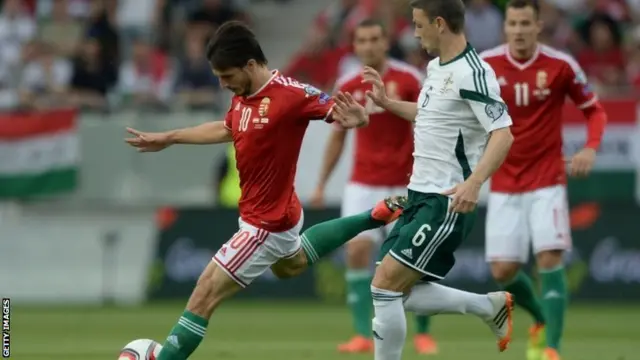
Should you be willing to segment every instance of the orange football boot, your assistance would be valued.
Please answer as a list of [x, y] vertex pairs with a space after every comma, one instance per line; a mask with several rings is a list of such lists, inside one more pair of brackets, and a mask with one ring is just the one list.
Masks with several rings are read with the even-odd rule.
[[374, 348], [374, 343], [372, 339], [359, 335], [352, 337], [348, 342], [338, 345], [338, 351], [342, 353], [369, 353], [373, 352]]

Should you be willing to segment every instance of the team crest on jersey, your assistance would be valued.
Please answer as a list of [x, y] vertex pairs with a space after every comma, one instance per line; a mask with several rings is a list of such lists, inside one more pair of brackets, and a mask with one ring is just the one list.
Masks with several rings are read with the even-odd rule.
[[444, 81], [443, 85], [440, 89], [439, 91], [440, 95], [442, 95], [446, 93], [450, 88], [451, 85], [453, 85], [453, 79], [452, 81], [453, 75], [453, 73], [449, 73], [449, 74], [445, 80]]
[[506, 108], [505, 104], [498, 102], [494, 102], [487, 104], [485, 107], [485, 111], [486, 115], [494, 121], [494, 122], [501, 118], [506, 110]]
[[259, 106], [259, 114], [261, 117], [265, 117], [267, 115], [270, 105], [271, 101], [269, 97], [264, 97], [261, 102]]
[[543, 100], [549, 95], [551, 91], [548, 87], [548, 75], [546, 71], [541, 70], [536, 73], [536, 83], [537, 89], [533, 93], [539, 100]]

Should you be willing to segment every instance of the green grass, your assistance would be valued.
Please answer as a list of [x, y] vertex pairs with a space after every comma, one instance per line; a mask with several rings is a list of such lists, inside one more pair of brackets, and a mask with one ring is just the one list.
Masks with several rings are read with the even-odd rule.
[[[351, 336], [349, 315], [345, 308], [311, 303], [234, 302], [224, 306], [214, 315], [206, 339], [191, 359], [196, 360], [228, 359], [233, 360], [281, 360], [372, 359], [370, 355], [348, 356], [335, 354], [335, 344]], [[95, 360], [115, 360], [119, 349], [129, 341], [138, 338], [152, 338], [162, 342], [182, 310], [182, 304], [165, 304], [134, 308], [53, 308], [15, 307], [12, 314], [12, 357], [19, 360], [72, 359]], [[630, 360], [638, 358], [638, 343], [640, 336], [640, 306], [573, 306], [569, 314], [564, 342], [564, 357], [568, 360]], [[440, 344], [441, 352], [433, 360], [519, 360], [524, 359], [524, 348], [529, 317], [519, 310], [516, 314], [515, 341], [506, 353], [498, 355], [492, 335], [479, 320], [469, 316], [442, 315], [434, 318], [432, 330]], [[403, 359], [418, 359], [409, 343]]]

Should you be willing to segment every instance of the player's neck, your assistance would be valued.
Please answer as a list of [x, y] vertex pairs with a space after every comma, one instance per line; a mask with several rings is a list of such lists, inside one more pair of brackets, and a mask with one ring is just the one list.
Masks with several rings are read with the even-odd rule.
[[521, 62], [525, 62], [533, 57], [536, 51], [538, 45], [536, 43], [536, 45], [528, 49], [516, 50], [518, 49], [509, 48], [509, 52], [512, 58], [516, 60]]
[[265, 66], [258, 69], [255, 75], [255, 81], [253, 81], [253, 85], [251, 89], [251, 94], [254, 94], [264, 87], [271, 79], [273, 76], [272, 70]]
[[441, 64], [446, 64], [453, 60], [460, 55], [465, 52], [468, 44], [466, 38], [463, 34], [450, 34], [442, 39], [441, 40], [441, 46], [439, 50], [439, 56]]

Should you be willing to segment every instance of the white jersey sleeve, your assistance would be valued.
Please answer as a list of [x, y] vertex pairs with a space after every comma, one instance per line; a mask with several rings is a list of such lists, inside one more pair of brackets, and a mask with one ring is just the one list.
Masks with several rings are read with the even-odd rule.
[[480, 65], [477, 70], [475, 69], [462, 78], [459, 87], [459, 96], [466, 101], [477, 118], [487, 133], [491, 132], [498, 129], [508, 127], [512, 125], [512, 120], [508, 113], [506, 105], [500, 95], [500, 88], [494, 72], [488, 65], [484, 66]]

